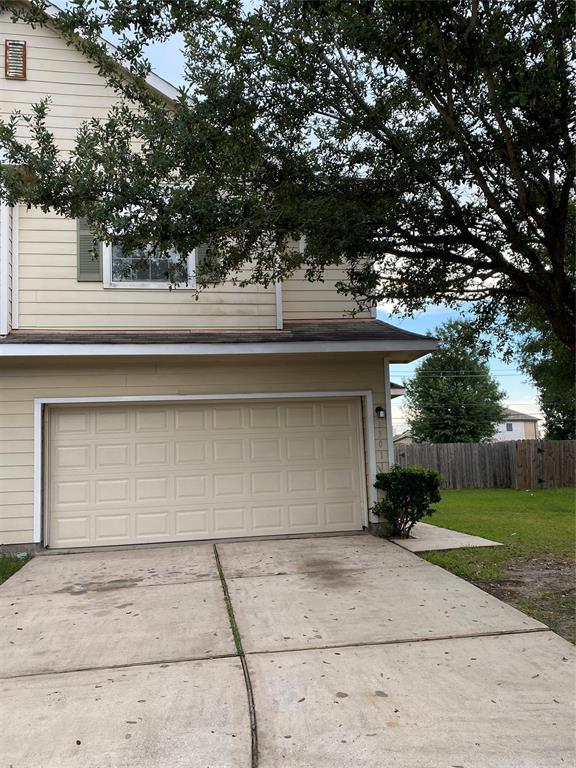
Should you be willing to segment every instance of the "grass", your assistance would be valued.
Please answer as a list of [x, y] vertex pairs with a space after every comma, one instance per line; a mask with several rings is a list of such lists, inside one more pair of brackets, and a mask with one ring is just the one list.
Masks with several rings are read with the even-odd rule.
[[30, 559], [29, 557], [19, 558], [12, 555], [0, 555], [0, 585], [20, 569]]
[[435, 525], [491, 539], [505, 545], [492, 549], [466, 549], [427, 553], [426, 559], [480, 586], [546, 624], [572, 642], [576, 642], [575, 549], [576, 532], [575, 511], [575, 493], [573, 489], [552, 489], [529, 491], [506, 489], [468, 489], [455, 491], [444, 491], [436, 513], [425, 521]]

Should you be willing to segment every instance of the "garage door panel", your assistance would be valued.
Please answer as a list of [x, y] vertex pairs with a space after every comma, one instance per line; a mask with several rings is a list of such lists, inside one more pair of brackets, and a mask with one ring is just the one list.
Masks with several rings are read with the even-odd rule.
[[210, 533], [209, 521], [211, 512], [207, 509], [201, 509], [199, 510], [180, 510], [175, 512], [175, 532], [176, 536], [182, 539], [192, 539], [200, 537], [207, 538]]
[[269, 535], [276, 533], [280, 533], [287, 527], [285, 511], [281, 506], [255, 506], [252, 510], [252, 525], [253, 529], [256, 534]]
[[71, 410], [62, 414], [62, 418], [58, 420], [56, 430], [61, 435], [68, 435], [89, 434], [90, 430], [90, 414], [83, 410]]
[[55, 450], [53, 456], [54, 467], [65, 470], [70, 469], [78, 470], [82, 469], [86, 470], [90, 469], [90, 446], [85, 446], [81, 445], [75, 446], [70, 446], [60, 445]]
[[196, 441], [192, 442], [177, 442], [175, 445], [175, 464], [198, 464], [207, 463], [208, 459], [208, 444], [201, 442]]
[[117, 408], [109, 409], [102, 408], [102, 410], [96, 411], [94, 415], [95, 421], [95, 429], [98, 434], [103, 435], [123, 433], [125, 434], [130, 431], [131, 422], [130, 415], [126, 412], [119, 412]]
[[90, 503], [90, 483], [87, 481], [72, 481], [70, 482], [61, 482], [56, 485], [54, 503], [59, 507], [64, 507], [68, 505], [72, 505], [76, 506], [87, 505]]
[[346, 526], [353, 523], [357, 515], [357, 510], [355, 502], [326, 502], [325, 506], [326, 514], [326, 520], [329, 525], [342, 525]]
[[240, 439], [227, 440], [223, 439], [221, 440], [214, 440], [212, 443], [212, 451], [213, 461], [220, 464], [234, 462], [244, 462], [244, 441]]
[[349, 399], [326, 404], [318, 401], [230, 404], [183, 404], [92, 406], [82, 411], [60, 408], [50, 412], [48, 536], [51, 547], [85, 546], [144, 542], [360, 529], [365, 507], [361, 450], [362, 438], [359, 400]]
[[300, 531], [312, 528], [317, 529], [321, 524], [320, 504], [292, 504], [288, 506], [288, 517], [289, 527], [292, 532]]
[[310, 427], [315, 425], [315, 407], [311, 404], [295, 404], [286, 406], [285, 411], [285, 424], [287, 428]]
[[136, 433], [157, 432], [168, 432], [169, 412], [165, 406], [158, 407], [148, 407], [140, 409], [136, 411], [135, 429]]
[[170, 538], [171, 531], [170, 526], [171, 517], [167, 511], [156, 511], [147, 513], [138, 513], [136, 516], [136, 537], [140, 540], [151, 539], [157, 541]]
[[282, 444], [280, 439], [276, 438], [265, 438], [261, 437], [248, 440], [248, 455], [252, 461], [267, 462], [275, 462], [282, 457]]
[[170, 446], [168, 442], [141, 442], [135, 445], [135, 460], [135, 466], [166, 465], [172, 464]]
[[175, 477], [175, 501], [186, 501], [190, 499], [197, 500], [201, 498], [207, 499], [210, 495], [210, 489], [209, 478], [203, 474], [197, 475], [179, 476]]
[[132, 537], [131, 524], [131, 515], [124, 513], [109, 515], [100, 514], [95, 517], [94, 524], [94, 537], [96, 542], [102, 544], [116, 544], [130, 541]]
[[205, 432], [208, 428], [208, 413], [205, 407], [200, 406], [195, 407], [181, 408], [175, 408], [175, 431], [186, 431], [191, 430]]
[[351, 426], [353, 418], [353, 412], [350, 404], [341, 402], [340, 403], [322, 404], [320, 407], [320, 424], [323, 426], [330, 426], [347, 427]]
[[103, 469], [114, 468], [118, 470], [122, 468], [126, 468], [131, 466], [131, 446], [126, 443], [121, 444], [102, 444], [94, 446], [94, 459], [95, 469]]

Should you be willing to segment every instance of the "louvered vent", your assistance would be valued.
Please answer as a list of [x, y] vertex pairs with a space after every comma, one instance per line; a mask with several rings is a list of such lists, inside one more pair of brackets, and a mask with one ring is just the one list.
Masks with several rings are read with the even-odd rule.
[[6, 79], [19, 80], [26, 80], [26, 42], [15, 40], [5, 40], [5, 75]]

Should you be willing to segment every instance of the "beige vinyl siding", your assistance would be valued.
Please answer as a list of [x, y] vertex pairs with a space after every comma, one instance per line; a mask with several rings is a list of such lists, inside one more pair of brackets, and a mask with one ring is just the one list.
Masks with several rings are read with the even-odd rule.
[[[300, 355], [230, 358], [217, 357], [187, 360], [183, 358], [162, 358], [157, 361], [141, 358], [121, 360], [108, 358], [90, 359], [4, 360], [0, 372], [0, 544], [30, 543], [33, 536], [33, 416], [34, 398], [194, 394], [302, 392], [373, 390], [374, 406], [385, 406], [382, 356], [378, 354], [320, 355]], [[377, 465], [385, 468], [388, 462], [386, 420], [374, 418]]]
[[[98, 73], [94, 65], [75, 49], [66, 45], [60, 35], [48, 27], [34, 29], [23, 22], [11, 23], [9, 12], [0, 15], [0, 43], [3, 51], [5, 39], [25, 40], [27, 44], [27, 77], [25, 81], [5, 80], [2, 63], [2, 94], [0, 100], [0, 116], [5, 117], [16, 109], [27, 115], [32, 112], [32, 106], [49, 95], [50, 101], [46, 124], [54, 134], [60, 149], [65, 151], [73, 148], [77, 131], [84, 120], [94, 117], [104, 118], [112, 105], [118, 102], [119, 97]], [[23, 125], [20, 136], [27, 136], [27, 130]]]
[[[251, 288], [241, 289], [228, 285], [204, 292], [199, 302], [195, 302], [190, 292], [146, 291], [104, 289], [94, 284], [78, 284], [75, 275], [76, 253], [72, 222], [65, 222], [57, 216], [30, 211], [21, 211], [21, 249], [20, 328], [150, 328], [245, 327], [272, 328], [276, 326], [274, 289]], [[100, 76], [91, 62], [48, 27], [33, 29], [22, 22], [12, 23], [7, 12], [0, 16], [0, 46], [8, 38], [25, 40], [27, 44], [27, 79], [23, 81], [6, 81], [1, 63], [2, 89], [0, 100], [0, 118], [7, 118], [15, 109], [29, 115], [34, 104], [49, 95], [51, 101], [45, 125], [54, 133], [58, 147], [65, 153], [73, 148], [77, 132], [83, 121], [93, 118], [104, 119], [110, 107], [121, 98]], [[350, 299], [338, 294], [334, 287], [342, 272], [335, 268], [327, 271], [325, 283], [309, 284], [299, 272], [283, 285], [284, 320], [334, 319], [348, 316], [354, 305]], [[23, 125], [21, 135], [26, 137], [28, 129]]]
[[[336, 287], [337, 282], [345, 279], [344, 269], [340, 267], [330, 267], [325, 271], [324, 282], [311, 283], [304, 278], [305, 270], [298, 270], [291, 279], [286, 280], [283, 286], [283, 308], [285, 320], [308, 320], [337, 319], [349, 317], [356, 306], [351, 298], [337, 292]], [[360, 312], [356, 316], [360, 318], [370, 317], [370, 312]]]
[[21, 209], [19, 226], [20, 250], [19, 307], [21, 329], [50, 328], [67, 329], [176, 329], [199, 328], [274, 328], [276, 321], [275, 287], [251, 286], [243, 289], [228, 283], [202, 291], [197, 301], [193, 290], [179, 288], [174, 290], [162, 289], [104, 288], [100, 282], [77, 282], [77, 241], [75, 221], [34, 209]]

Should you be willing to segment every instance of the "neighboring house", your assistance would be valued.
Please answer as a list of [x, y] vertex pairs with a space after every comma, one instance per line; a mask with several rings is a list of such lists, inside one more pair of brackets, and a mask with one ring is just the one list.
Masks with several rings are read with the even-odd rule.
[[530, 415], [526, 414], [508, 408], [504, 408], [505, 413], [503, 422], [498, 425], [492, 440], [500, 442], [514, 440], [536, 439], [539, 437], [538, 428], [538, 418]]
[[399, 445], [412, 444], [414, 441], [412, 437], [412, 434], [410, 430], [405, 430], [398, 434], [393, 437], [393, 445]]
[[[368, 312], [350, 320], [351, 301], [335, 291], [339, 270], [329, 270], [324, 283], [308, 284], [300, 273], [280, 285], [240, 288], [229, 283], [204, 291], [196, 302], [190, 289], [169, 290], [152, 268], [121, 275], [122, 254], [103, 246], [99, 264], [89, 258], [84, 224], [38, 210], [1, 205], [0, 218], [0, 544], [34, 544], [59, 548], [362, 529], [367, 523], [377, 468], [389, 466], [392, 448], [389, 363], [408, 363], [436, 348], [435, 340], [382, 323]], [[25, 112], [42, 97], [50, 96], [49, 125], [55, 132], [62, 151], [71, 148], [82, 120], [103, 117], [117, 98], [90, 62], [49, 28], [32, 28], [0, 16], [0, 42], [11, 70], [0, 69], [2, 84], [1, 112], [4, 117], [16, 108]], [[174, 87], [153, 76], [149, 85], [168, 99], [178, 95]], [[187, 264], [193, 285], [196, 253]]]
[[[502, 423], [497, 426], [495, 434], [491, 439], [493, 441], [502, 441], [536, 439], [539, 437], [537, 424], [538, 424], [538, 418], [508, 408], [504, 408], [505, 417]], [[411, 444], [414, 442], [411, 431], [408, 429], [394, 436], [393, 441], [393, 445], [402, 445]]]

